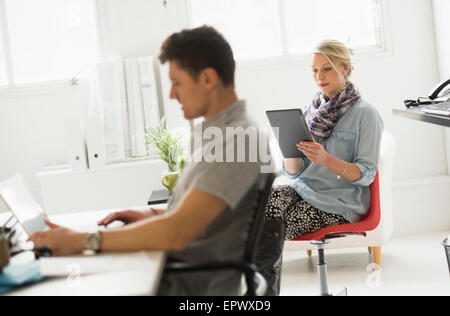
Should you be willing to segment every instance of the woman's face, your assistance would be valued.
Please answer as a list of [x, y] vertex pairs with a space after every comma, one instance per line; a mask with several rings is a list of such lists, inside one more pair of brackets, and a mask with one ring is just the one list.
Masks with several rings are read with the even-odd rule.
[[336, 96], [338, 92], [345, 88], [347, 82], [346, 79], [346, 74], [348, 74], [348, 67], [345, 67], [339, 64], [335, 65], [337, 69], [336, 70], [333, 66], [324, 55], [319, 53], [315, 53], [312, 57], [312, 61], [311, 66], [313, 73], [313, 77], [316, 83], [322, 92], [327, 98], [331, 99]]

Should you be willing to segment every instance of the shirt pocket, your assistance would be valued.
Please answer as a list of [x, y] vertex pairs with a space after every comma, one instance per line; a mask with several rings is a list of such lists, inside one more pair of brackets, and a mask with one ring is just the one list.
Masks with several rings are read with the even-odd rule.
[[356, 133], [352, 132], [340, 131], [333, 131], [332, 135], [327, 142], [326, 147], [327, 152], [332, 155], [338, 158], [348, 162], [353, 162], [355, 154], [356, 146]]

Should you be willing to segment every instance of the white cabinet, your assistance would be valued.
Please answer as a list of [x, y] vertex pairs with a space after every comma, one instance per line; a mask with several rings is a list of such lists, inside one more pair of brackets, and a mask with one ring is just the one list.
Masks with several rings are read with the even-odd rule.
[[95, 210], [125, 208], [138, 205], [146, 205], [149, 197], [152, 191], [163, 189], [160, 179], [162, 175], [163, 171], [167, 169], [165, 163], [158, 161], [138, 161], [140, 162], [120, 163], [108, 166], [100, 170], [94, 170], [74, 172], [70, 169], [62, 169], [50, 171], [44, 171], [36, 174], [42, 188], [43, 205], [48, 214], [55, 214], [90, 211]]

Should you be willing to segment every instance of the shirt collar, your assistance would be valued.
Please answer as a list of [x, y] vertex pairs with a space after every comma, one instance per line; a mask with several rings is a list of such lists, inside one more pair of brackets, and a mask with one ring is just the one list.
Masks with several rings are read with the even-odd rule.
[[240, 100], [229, 106], [217, 114], [213, 117], [203, 122], [203, 127], [206, 128], [211, 126], [215, 126], [219, 125], [217, 123], [226, 121], [228, 117], [234, 117], [237, 113], [244, 112], [246, 108], [246, 101], [242, 100]]

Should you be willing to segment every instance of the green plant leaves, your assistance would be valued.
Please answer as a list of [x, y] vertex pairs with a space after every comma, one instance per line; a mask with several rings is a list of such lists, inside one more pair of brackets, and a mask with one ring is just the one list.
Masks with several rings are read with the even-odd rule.
[[166, 120], [164, 116], [157, 127], [151, 128], [146, 131], [146, 144], [148, 145], [151, 157], [155, 159], [160, 159], [167, 163], [169, 172], [182, 171], [186, 163], [186, 159], [184, 156], [184, 152], [180, 137], [174, 133], [172, 133], [167, 129]]

